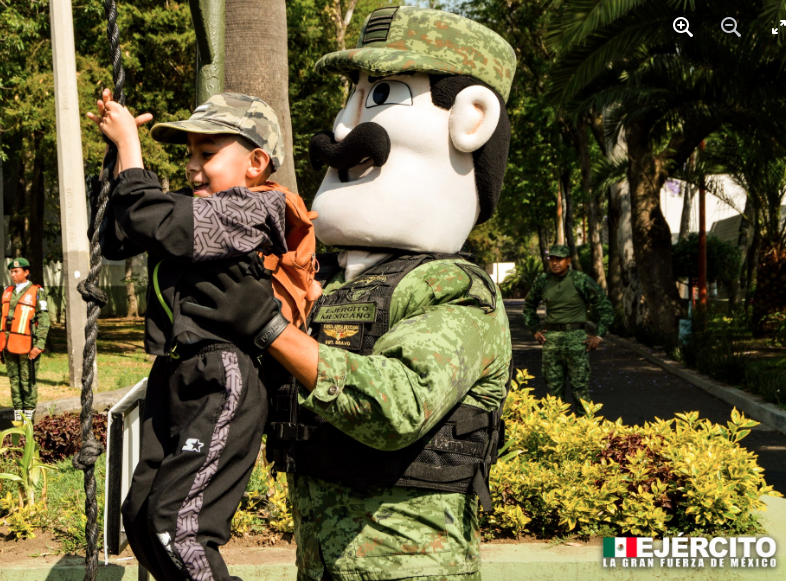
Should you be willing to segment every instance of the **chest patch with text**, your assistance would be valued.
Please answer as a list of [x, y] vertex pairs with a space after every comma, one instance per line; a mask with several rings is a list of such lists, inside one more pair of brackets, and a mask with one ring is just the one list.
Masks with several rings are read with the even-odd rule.
[[375, 303], [358, 303], [354, 304], [349, 304], [325, 306], [321, 307], [314, 318], [314, 322], [321, 323], [328, 322], [374, 322], [376, 314], [376, 307]]

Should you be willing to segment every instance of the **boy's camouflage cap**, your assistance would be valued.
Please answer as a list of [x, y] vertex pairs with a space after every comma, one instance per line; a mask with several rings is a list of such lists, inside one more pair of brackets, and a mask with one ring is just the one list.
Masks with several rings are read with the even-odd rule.
[[465, 75], [478, 79], [496, 90], [503, 99], [507, 101], [516, 67], [516, 58], [513, 48], [499, 35], [483, 25], [466, 18], [443, 11], [406, 6], [377, 9], [364, 22], [357, 48], [331, 53], [321, 58], [315, 66], [317, 72], [346, 73], [355, 70], [362, 70], [373, 76], [382, 77], [408, 71], [438, 74]]
[[189, 120], [156, 124], [152, 129], [151, 134], [154, 139], [163, 143], [186, 144], [186, 133], [213, 134], [232, 134], [244, 137], [263, 150], [270, 156], [274, 171], [279, 169], [284, 160], [283, 139], [276, 114], [268, 104], [256, 97], [232, 93], [221, 93], [211, 97], [203, 104], [196, 108]]
[[568, 246], [555, 244], [551, 246], [548, 253], [549, 257], [567, 258], [571, 256]]

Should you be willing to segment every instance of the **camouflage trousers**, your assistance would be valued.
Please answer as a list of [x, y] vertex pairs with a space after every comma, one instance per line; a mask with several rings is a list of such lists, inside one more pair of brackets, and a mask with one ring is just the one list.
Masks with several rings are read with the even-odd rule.
[[[11, 389], [13, 408], [19, 410], [35, 410], [38, 398], [36, 385], [30, 383], [30, 363], [27, 355], [20, 355], [9, 353], [6, 349], [3, 353]], [[40, 357], [38, 357], [34, 363], [37, 377], [38, 368]]]
[[570, 382], [578, 416], [585, 414], [584, 410], [580, 403], [580, 399], [590, 401], [589, 381], [590, 377], [590, 367], [589, 354], [584, 343], [588, 337], [583, 329], [574, 331], [549, 331], [545, 333], [546, 341], [543, 345], [542, 360], [542, 373], [550, 394], [565, 400], [566, 396], [567, 383]]

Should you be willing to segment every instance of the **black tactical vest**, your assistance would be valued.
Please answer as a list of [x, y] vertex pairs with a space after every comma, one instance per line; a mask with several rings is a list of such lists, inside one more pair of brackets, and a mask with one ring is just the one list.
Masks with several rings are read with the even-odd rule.
[[[404, 486], [454, 492], [477, 494], [485, 509], [492, 510], [487, 477], [504, 439], [504, 425], [500, 418], [503, 405], [496, 412], [487, 412], [473, 406], [458, 404], [428, 434], [406, 448], [395, 451], [381, 451], [362, 444], [339, 430], [317, 415], [297, 405], [297, 386], [291, 381], [271, 394], [270, 419], [267, 428], [266, 456], [279, 471], [312, 476], [362, 489], [371, 485]], [[321, 343], [345, 349], [363, 355], [371, 354], [374, 344], [389, 328], [389, 310], [393, 292], [399, 282], [417, 266], [438, 259], [460, 259], [458, 255], [420, 254], [399, 256], [368, 270], [330, 295], [322, 295], [310, 315], [309, 333]], [[318, 280], [324, 285], [338, 272], [337, 255], [321, 256]], [[494, 289], [487, 276], [476, 266], [461, 261], [457, 266], [482, 278]]]

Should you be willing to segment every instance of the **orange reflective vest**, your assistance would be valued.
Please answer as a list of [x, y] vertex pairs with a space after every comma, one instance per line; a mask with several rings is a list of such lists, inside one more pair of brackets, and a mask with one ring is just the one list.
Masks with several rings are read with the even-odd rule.
[[32, 349], [32, 327], [35, 319], [38, 285], [31, 284], [19, 299], [14, 310], [13, 316], [9, 319], [10, 304], [14, 288], [13, 285], [6, 288], [2, 296], [2, 310], [3, 332], [0, 332], [0, 351], [5, 349], [14, 354], [28, 354]]

